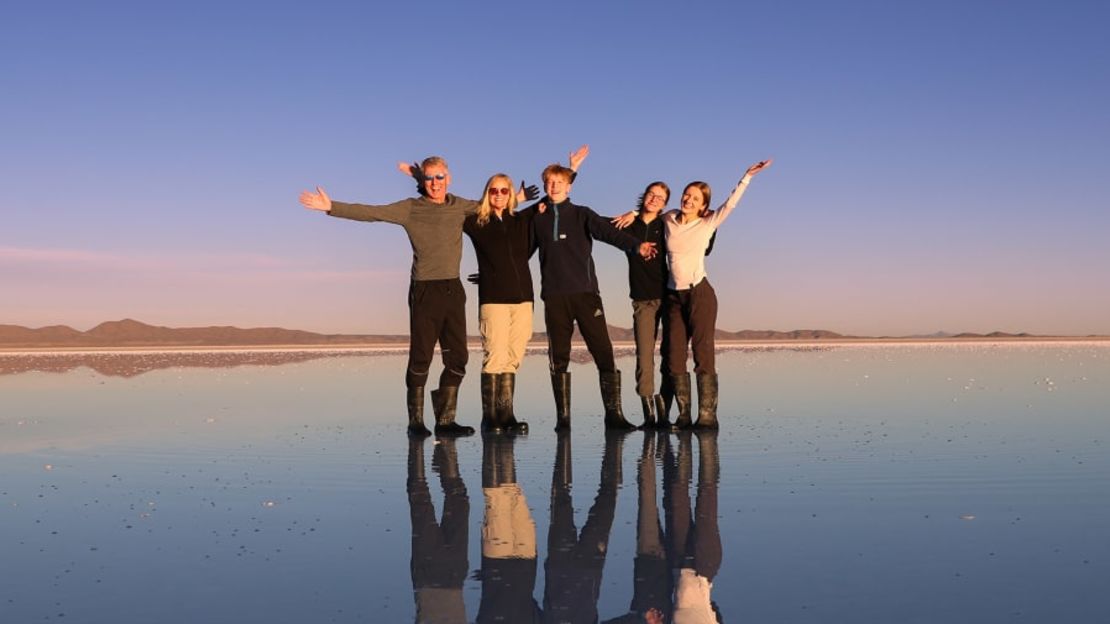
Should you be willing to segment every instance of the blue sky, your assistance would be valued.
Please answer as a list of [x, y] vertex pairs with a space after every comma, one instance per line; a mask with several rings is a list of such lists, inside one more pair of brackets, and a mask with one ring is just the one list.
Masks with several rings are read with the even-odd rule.
[[[454, 193], [473, 197], [495, 170], [534, 182], [543, 166], [585, 142], [593, 149], [571, 198], [607, 214], [627, 210], [648, 181], [663, 178], [674, 188], [702, 178], [722, 197], [749, 163], [773, 155], [776, 164], [755, 181], [736, 215], [725, 224], [707, 268], [721, 299], [720, 328], [817, 328], [868, 335], [991, 330], [1077, 334], [1110, 333], [1107, 169], [1110, 157], [1110, 47], [1104, 32], [1110, 5], [1098, 2], [852, 2], [518, 3], [375, 5], [367, 3], [8, 3], [0, 12], [7, 29], [0, 43], [3, 227], [0, 237], [0, 276], [5, 292], [0, 322], [35, 326], [62, 323], [85, 329], [100, 321], [128, 317], [167, 325], [280, 325], [320, 331], [403, 332], [410, 251], [399, 227], [328, 219], [299, 207], [296, 194], [319, 183], [336, 199], [382, 204], [410, 194], [413, 186], [394, 170], [395, 161], [440, 153], [451, 163]], [[630, 326], [624, 258], [602, 244], [594, 250], [610, 323]], [[462, 270], [475, 266], [467, 249]]]

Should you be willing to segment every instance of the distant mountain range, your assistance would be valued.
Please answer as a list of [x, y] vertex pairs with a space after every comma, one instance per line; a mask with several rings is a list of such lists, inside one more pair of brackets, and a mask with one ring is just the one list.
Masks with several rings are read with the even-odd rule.
[[[408, 335], [325, 334], [273, 327], [257, 328], [241, 328], [226, 326], [175, 328], [150, 325], [131, 319], [102, 323], [84, 333], [64, 325], [34, 328], [12, 325], [0, 325], [0, 348], [8, 349], [29, 348], [99, 348], [276, 346], [407, 345]], [[717, 340], [766, 341], [807, 341], [861, 339], [865, 340], [873, 337], [849, 336], [825, 330], [797, 330], [784, 332], [768, 330], [745, 330], [733, 332], [717, 330]], [[914, 336], [905, 338], [948, 338], [963, 339], [986, 338], [1029, 338], [1036, 337], [1026, 333], [1014, 334], [999, 332], [984, 334], [965, 333], [949, 334], [940, 332], [927, 336]], [[610, 337], [617, 342], [631, 342], [634, 338], [631, 329], [609, 326]], [[537, 331], [532, 342], [546, 343], [546, 334]], [[471, 342], [479, 342], [478, 337], [470, 337]], [[581, 340], [576, 331], [574, 340]]]

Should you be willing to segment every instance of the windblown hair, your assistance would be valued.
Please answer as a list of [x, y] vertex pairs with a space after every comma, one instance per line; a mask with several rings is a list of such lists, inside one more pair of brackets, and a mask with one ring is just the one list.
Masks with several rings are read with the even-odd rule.
[[507, 174], [501, 173], [497, 173], [490, 177], [485, 186], [482, 194], [482, 198], [477, 209], [477, 225], [484, 226], [489, 222], [492, 211], [492, 207], [489, 197], [489, 190], [494, 182], [499, 180], [504, 182], [508, 185], [509, 193], [508, 203], [503, 214], [512, 216], [518, 204], [518, 203], [512, 180]]
[[656, 181], [649, 183], [639, 197], [636, 205], [637, 211], [642, 213], [644, 209], [644, 202], [647, 194], [655, 187], [660, 187], [665, 195], [664, 202], [664, 206], [668, 203], [671, 192], [668, 185], [662, 181]]
[[542, 173], [542, 179], [545, 184], [551, 175], [561, 175], [569, 182], [574, 179], [575, 171], [558, 163], [554, 163], [547, 166]]

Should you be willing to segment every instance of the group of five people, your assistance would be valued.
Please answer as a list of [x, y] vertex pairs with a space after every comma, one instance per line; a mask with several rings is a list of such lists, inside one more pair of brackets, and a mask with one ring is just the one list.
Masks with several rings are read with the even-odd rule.
[[[544, 198], [519, 211], [519, 203], [536, 195], [523, 187], [517, 192], [508, 174], [491, 175], [479, 200], [464, 199], [447, 192], [452, 178], [445, 160], [434, 155], [416, 166], [401, 165], [402, 170], [416, 177], [420, 195], [382, 206], [333, 202], [322, 188], [300, 194], [302, 205], [340, 218], [395, 223], [405, 228], [413, 251], [412, 276], [409, 291], [410, 345], [406, 375], [409, 435], [431, 435], [424, 423], [424, 395], [435, 346], [439, 342], [444, 369], [431, 395], [437, 435], [472, 435], [473, 428], [455, 423], [458, 392], [468, 362], [464, 289], [460, 277], [463, 232], [471, 238], [478, 260], [479, 324], [484, 353], [481, 384], [483, 431], [526, 433], [528, 425], [516, 419], [513, 407], [515, 376], [532, 334], [533, 285], [528, 260], [538, 249], [557, 431], [569, 429], [571, 386], [569, 367], [573, 329], [576, 325], [598, 370], [606, 429], [634, 429], [622, 413], [620, 373], [616, 366], [592, 255], [594, 239], [610, 244], [627, 252], [637, 355], [637, 393], [642, 399], [645, 427], [717, 429], [717, 381], [714, 356], [717, 298], [706, 277], [705, 258], [716, 232], [737, 205], [753, 176], [771, 164], [770, 159], [750, 166], [719, 210], [710, 210], [710, 185], [696, 180], [685, 187], [679, 209], [662, 214], [671, 192], [664, 182], [653, 182], [644, 190], [636, 210], [611, 220], [568, 198], [578, 167], [589, 152], [585, 145], [570, 155], [570, 168], [554, 163], [543, 170]], [[692, 343], [698, 394], [698, 419], [692, 420], [690, 375], [686, 371], [688, 343]], [[654, 389], [654, 349], [660, 324], [663, 329], [660, 395]], [[673, 424], [667, 417], [673, 400], [679, 412]]]

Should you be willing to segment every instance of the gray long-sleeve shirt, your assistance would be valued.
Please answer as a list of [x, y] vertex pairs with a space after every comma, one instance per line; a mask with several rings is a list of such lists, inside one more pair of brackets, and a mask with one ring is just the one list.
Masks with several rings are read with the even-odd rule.
[[380, 221], [401, 225], [406, 231], [413, 251], [412, 270], [412, 279], [417, 281], [459, 278], [459, 270], [462, 252], [462, 225], [466, 216], [475, 212], [479, 202], [448, 194], [444, 204], [436, 204], [423, 197], [408, 198], [388, 205], [375, 205], [353, 204], [333, 201], [329, 216], [364, 221]]

